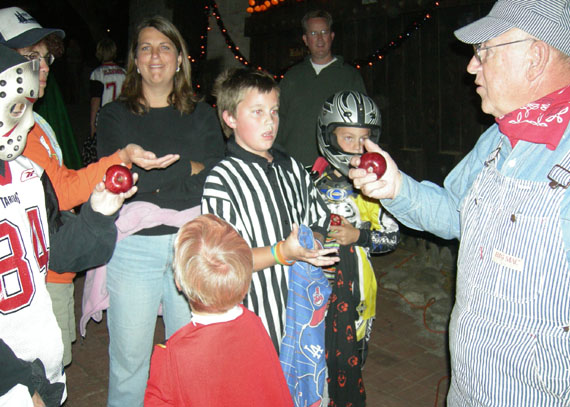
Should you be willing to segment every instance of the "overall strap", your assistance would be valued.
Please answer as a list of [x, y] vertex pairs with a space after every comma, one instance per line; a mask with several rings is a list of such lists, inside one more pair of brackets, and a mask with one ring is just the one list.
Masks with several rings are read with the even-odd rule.
[[570, 184], [570, 151], [568, 151], [563, 158], [560, 163], [553, 166], [549, 173], [547, 177], [551, 182], [549, 183], [550, 187], [554, 189], [560, 187], [566, 189]]

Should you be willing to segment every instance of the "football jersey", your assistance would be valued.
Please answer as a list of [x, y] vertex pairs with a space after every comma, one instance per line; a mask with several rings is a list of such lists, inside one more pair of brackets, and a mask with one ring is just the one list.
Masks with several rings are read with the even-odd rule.
[[0, 160], [0, 336], [19, 358], [29, 362], [39, 358], [45, 366], [47, 378], [52, 382], [65, 382], [63, 371], [63, 348], [61, 333], [52, 310], [51, 300], [47, 291], [45, 281], [47, 271], [49, 251], [49, 233], [44, 190], [41, 178], [43, 169], [23, 155], [8, 163]]
[[99, 91], [99, 95], [92, 94], [91, 96], [101, 96], [101, 107], [110, 102], [115, 100], [120, 94], [125, 77], [126, 71], [121, 67], [113, 63], [105, 63], [98, 67], [91, 73], [90, 80], [100, 82], [102, 85], [102, 95]]

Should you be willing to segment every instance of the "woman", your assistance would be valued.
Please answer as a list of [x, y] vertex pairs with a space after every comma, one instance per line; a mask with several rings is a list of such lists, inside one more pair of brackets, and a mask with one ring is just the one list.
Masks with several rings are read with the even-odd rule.
[[[214, 110], [194, 97], [190, 79], [190, 66], [184, 41], [174, 24], [161, 17], [153, 17], [142, 22], [138, 27], [129, 51], [127, 72], [121, 96], [101, 110], [98, 126], [98, 154], [102, 155], [114, 151], [126, 141], [135, 142], [157, 154], [175, 151], [180, 155], [180, 161], [163, 170], [145, 171], [133, 165], [133, 171], [139, 173], [138, 192], [130, 201], [130, 205], [156, 205], [151, 212], [153, 219], [160, 218], [160, 212], [170, 213], [175, 209], [183, 218], [186, 209], [199, 205], [207, 169], [222, 158], [224, 150], [223, 138]], [[110, 339], [110, 366], [108, 406], [142, 407], [148, 372], [157, 312], [161, 303], [167, 338], [190, 321], [190, 310], [187, 302], [175, 287], [172, 271], [173, 242], [177, 229], [163, 224], [143, 229], [119, 241], [113, 256], [107, 267], [107, 285], [110, 301], [107, 317]], [[141, 213], [141, 222], [146, 222]]]

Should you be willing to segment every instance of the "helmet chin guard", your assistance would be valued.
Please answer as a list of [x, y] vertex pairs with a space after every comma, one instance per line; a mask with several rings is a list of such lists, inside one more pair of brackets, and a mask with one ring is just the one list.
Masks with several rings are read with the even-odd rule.
[[[0, 73], [0, 160], [8, 161], [13, 160], [23, 153], [27, 140], [28, 131], [34, 126], [33, 103], [37, 100], [39, 93], [39, 60], [29, 61], [17, 54], [19, 58], [9, 55], [4, 61], [13, 61], [17, 64], [8, 67]], [[2, 47], [0, 51], [0, 58], [5, 58], [6, 48]]]
[[362, 93], [354, 91], [343, 91], [330, 96], [325, 102], [318, 119], [317, 140], [320, 151], [330, 164], [344, 175], [348, 177], [349, 163], [353, 155], [345, 152], [340, 148], [333, 133], [337, 127], [353, 127], [366, 128], [370, 129], [370, 140], [378, 144], [381, 130], [381, 117], [380, 112], [373, 100]]

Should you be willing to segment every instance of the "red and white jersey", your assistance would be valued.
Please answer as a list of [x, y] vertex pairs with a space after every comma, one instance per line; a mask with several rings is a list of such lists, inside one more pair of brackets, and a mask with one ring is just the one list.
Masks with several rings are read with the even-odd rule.
[[126, 72], [122, 67], [113, 63], [104, 63], [98, 67], [91, 73], [90, 80], [101, 82], [103, 85], [103, 92], [101, 98], [101, 107], [110, 102], [114, 101], [119, 96], [125, 78]]
[[63, 351], [61, 333], [52, 310], [51, 300], [47, 292], [45, 280], [47, 271], [49, 252], [49, 233], [44, 190], [41, 178], [43, 169], [23, 155], [10, 162], [0, 161], [0, 336], [19, 358], [30, 362], [40, 357], [45, 367], [47, 378], [52, 382], [65, 382], [62, 363]]

